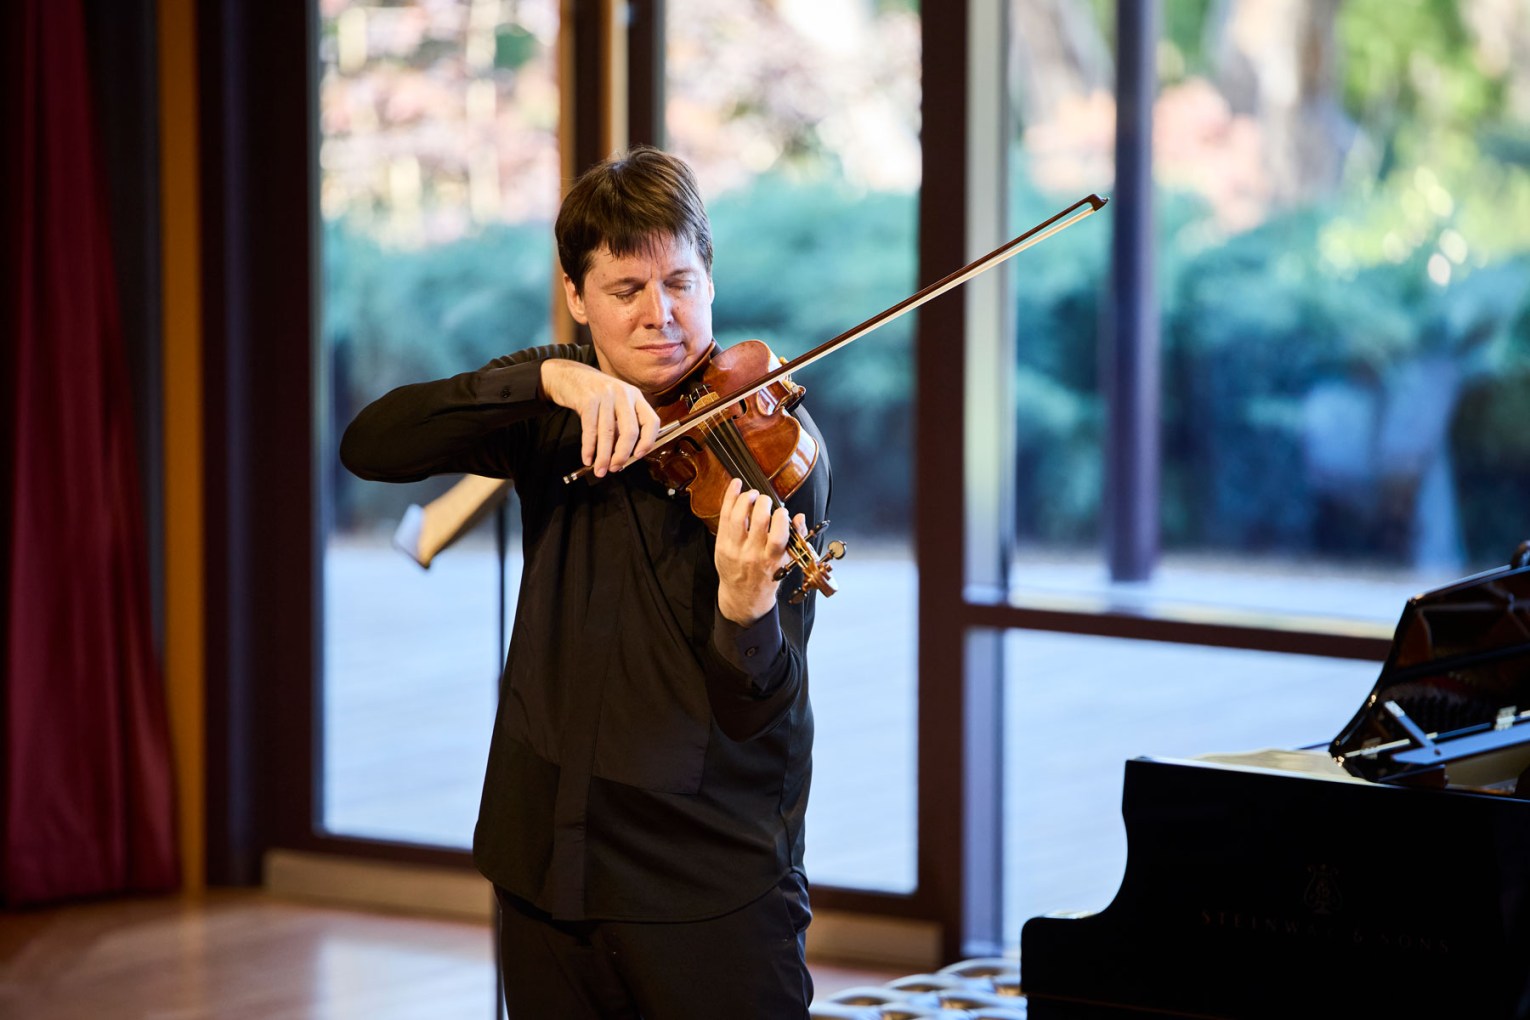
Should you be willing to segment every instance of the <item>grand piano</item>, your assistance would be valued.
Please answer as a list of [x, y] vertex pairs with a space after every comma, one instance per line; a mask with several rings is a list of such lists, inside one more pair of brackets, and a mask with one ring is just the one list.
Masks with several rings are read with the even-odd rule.
[[1380, 676], [1359, 710], [1328, 745], [1176, 760], [1142, 757], [1126, 762], [1122, 793], [1129, 854], [1122, 883], [1112, 903], [1096, 914], [1033, 917], [1021, 929], [1021, 980], [1032, 1019], [1155, 1016], [1230, 1018], [1385, 1017], [1530, 1018], [1530, 547], [1522, 543], [1509, 564], [1408, 599]]

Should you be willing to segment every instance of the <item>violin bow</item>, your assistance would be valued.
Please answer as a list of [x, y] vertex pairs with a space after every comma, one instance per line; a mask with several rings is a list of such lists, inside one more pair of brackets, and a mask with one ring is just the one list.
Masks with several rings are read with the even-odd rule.
[[[995, 249], [844, 332], [772, 370], [751, 383], [685, 415], [660, 430], [650, 453], [671, 443], [709, 417], [713, 417], [797, 370], [819, 360], [979, 275], [1007, 261], [1027, 249], [1077, 223], [1103, 208], [1109, 200], [1090, 194]], [[585, 466], [563, 477], [566, 484], [593, 470]]]

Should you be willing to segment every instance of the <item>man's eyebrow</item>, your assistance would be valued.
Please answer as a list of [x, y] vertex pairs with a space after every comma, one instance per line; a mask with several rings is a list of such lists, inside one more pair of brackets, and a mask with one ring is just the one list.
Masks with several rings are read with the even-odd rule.
[[[606, 286], [610, 287], [645, 286], [649, 278], [648, 274], [633, 274], [626, 276], [614, 278], [607, 282]], [[692, 277], [697, 275], [697, 270], [691, 267], [681, 267], [664, 274], [663, 279], [670, 280], [681, 277]]]
[[637, 285], [644, 285], [647, 281], [647, 276], [635, 274], [623, 277], [615, 278], [607, 282], [607, 287], [623, 287]]

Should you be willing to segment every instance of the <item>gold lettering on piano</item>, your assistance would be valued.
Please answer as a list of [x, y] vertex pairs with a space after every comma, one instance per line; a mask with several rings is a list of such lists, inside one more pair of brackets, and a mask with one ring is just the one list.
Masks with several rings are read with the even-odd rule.
[[1352, 925], [1339, 924], [1324, 919], [1259, 913], [1254, 911], [1202, 908], [1199, 912], [1200, 927], [1223, 933], [1242, 933], [1251, 936], [1269, 936], [1355, 946], [1366, 945], [1386, 951], [1424, 955], [1445, 955], [1451, 952], [1449, 940], [1442, 936], [1398, 928], [1358, 924]]
[[1348, 922], [1340, 919], [1346, 903], [1339, 884], [1340, 870], [1330, 863], [1318, 862], [1306, 866], [1307, 877], [1300, 900], [1307, 913], [1267, 913], [1260, 911], [1206, 907], [1199, 910], [1200, 927], [1220, 933], [1246, 933], [1250, 935], [1368, 947], [1381, 951], [1403, 954], [1442, 955], [1451, 953], [1451, 944], [1443, 935], [1362, 921]]
[[1345, 899], [1339, 885], [1340, 869], [1328, 862], [1307, 864], [1305, 882], [1299, 885], [1294, 881], [1286, 886], [1293, 893], [1301, 889], [1300, 903], [1306, 914], [1292, 902], [1289, 913], [1207, 906], [1199, 909], [1199, 927], [1214, 933], [1297, 940], [1334, 946], [1363, 947], [1384, 953], [1446, 956], [1451, 952], [1451, 942], [1442, 935], [1364, 920], [1348, 921], [1339, 916], [1345, 912]]

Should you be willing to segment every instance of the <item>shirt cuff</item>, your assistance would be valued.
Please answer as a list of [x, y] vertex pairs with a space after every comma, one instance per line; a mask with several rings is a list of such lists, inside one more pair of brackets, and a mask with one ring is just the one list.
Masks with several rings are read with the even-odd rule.
[[476, 402], [483, 405], [502, 405], [534, 402], [547, 403], [540, 390], [541, 361], [532, 361], [479, 371], [473, 381], [473, 396]]
[[781, 653], [785, 643], [779, 623], [777, 607], [773, 605], [767, 614], [748, 626], [742, 626], [730, 620], [719, 611], [714, 613], [713, 645], [726, 662], [749, 677], [752, 682], [768, 673]]

